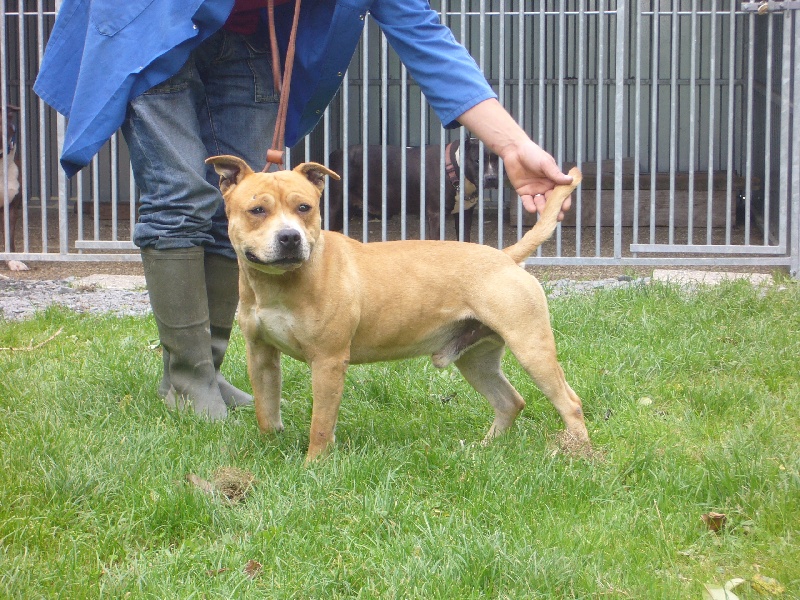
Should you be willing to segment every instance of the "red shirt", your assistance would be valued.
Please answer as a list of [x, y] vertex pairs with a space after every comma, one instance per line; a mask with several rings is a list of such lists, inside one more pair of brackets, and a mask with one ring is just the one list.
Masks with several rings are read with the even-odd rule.
[[[267, 0], [235, 0], [234, 6], [223, 28], [232, 32], [247, 35], [251, 35], [255, 33], [258, 27], [260, 16], [260, 10], [267, 7]], [[292, 0], [274, 0], [274, 5], [276, 6], [290, 2]]]

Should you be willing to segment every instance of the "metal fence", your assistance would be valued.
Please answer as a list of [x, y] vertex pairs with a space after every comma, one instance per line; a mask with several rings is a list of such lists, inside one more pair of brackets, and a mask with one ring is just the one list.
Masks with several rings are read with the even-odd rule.
[[[555, 265], [738, 265], [787, 267], [796, 277], [800, 259], [800, 3], [709, 0], [441, 0], [431, 5], [470, 51], [510, 112], [565, 167], [578, 163], [585, 176], [566, 221], [532, 263]], [[57, 147], [64, 123], [29, 91], [56, 12], [55, 0], [5, 0], [1, 33], [2, 108], [19, 105], [22, 206], [16, 254], [9, 252], [9, 210], [3, 211], [1, 257], [35, 260], [139, 260], [129, 240], [136, 213], [136, 193], [123, 140], [117, 135], [82, 173], [67, 182], [57, 165]], [[388, 146], [437, 145], [440, 162], [425, 175], [442, 177], [446, 143], [464, 138], [464, 131], [445, 131], [377, 27], [371, 20], [339, 93], [315, 131], [289, 153], [292, 163], [309, 159], [327, 163], [331, 151], [348, 146], [377, 146], [385, 167], [409, 169], [404, 152], [399, 163], [387, 165]], [[346, 234], [368, 241], [403, 238], [464, 236], [463, 216], [456, 231], [442, 210], [438, 230], [427, 229], [418, 207], [399, 215], [377, 214], [347, 203]], [[479, 191], [472, 241], [500, 246], [513, 242], [533, 223], [509, 187]], [[404, 194], [381, 183], [381, 196]], [[445, 204], [443, 184], [439, 196], [423, 202]], [[380, 171], [359, 175], [379, 181]]]

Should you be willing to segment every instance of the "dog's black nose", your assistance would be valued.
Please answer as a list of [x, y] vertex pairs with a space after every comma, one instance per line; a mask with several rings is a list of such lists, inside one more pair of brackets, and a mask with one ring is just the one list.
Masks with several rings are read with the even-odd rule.
[[300, 246], [302, 239], [300, 234], [297, 230], [291, 229], [285, 229], [277, 232], [277, 239], [281, 248], [288, 251], [296, 250]]
[[483, 179], [483, 183], [485, 188], [493, 188], [491, 189], [497, 188], [498, 184], [498, 177], [495, 175], [485, 175]]

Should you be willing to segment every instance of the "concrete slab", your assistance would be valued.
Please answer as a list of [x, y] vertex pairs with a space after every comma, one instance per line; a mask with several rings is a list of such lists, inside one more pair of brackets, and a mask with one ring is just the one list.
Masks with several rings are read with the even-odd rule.
[[89, 276], [76, 279], [70, 284], [74, 288], [94, 288], [114, 290], [131, 290], [144, 291], [146, 287], [144, 276], [124, 275], [95, 274]]
[[717, 285], [724, 281], [732, 281], [742, 279], [748, 280], [754, 285], [770, 285], [773, 281], [772, 275], [767, 274], [739, 272], [725, 272], [709, 271], [657, 269], [653, 271], [652, 280], [686, 285], [690, 284]]

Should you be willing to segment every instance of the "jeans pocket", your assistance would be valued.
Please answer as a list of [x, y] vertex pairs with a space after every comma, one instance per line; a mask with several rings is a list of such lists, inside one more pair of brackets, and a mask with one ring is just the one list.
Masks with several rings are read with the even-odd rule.
[[272, 56], [269, 37], [265, 32], [259, 32], [249, 36], [242, 36], [248, 55], [247, 61], [254, 78], [255, 101], [259, 103], [279, 102], [279, 95], [274, 86], [272, 64]]
[[145, 92], [146, 95], [167, 94], [179, 92], [188, 89], [194, 76], [194, 62], [191, 55], [178, 72], [160, 84], [154, 86]]

